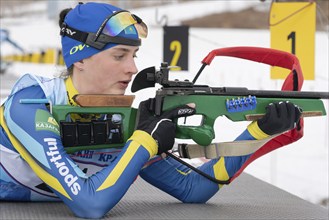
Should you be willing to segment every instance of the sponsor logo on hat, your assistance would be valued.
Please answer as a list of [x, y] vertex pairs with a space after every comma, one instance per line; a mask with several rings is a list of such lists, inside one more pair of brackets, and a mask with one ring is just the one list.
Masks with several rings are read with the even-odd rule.
[[76, 54], [75, 53], [83, 50], [84, 48], [89, 47], [89, 46], [85, 44], [82, 44], [75, 46], [70, 49], [70, 55]]

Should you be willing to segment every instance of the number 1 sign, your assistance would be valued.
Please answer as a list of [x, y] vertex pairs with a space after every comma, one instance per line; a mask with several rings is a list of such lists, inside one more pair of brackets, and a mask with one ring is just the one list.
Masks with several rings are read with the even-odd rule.
[[[300, 62], [305, 80], [314, 80], [315, 39], [316, 17], [316, 2], [274, 2], [271, 7], [270, 16], [271, 48], [285, 51], [296, 55]], [[271, 67], [271, 79], [285, 79], [289, 72], [290, 71], [279, 67]]]

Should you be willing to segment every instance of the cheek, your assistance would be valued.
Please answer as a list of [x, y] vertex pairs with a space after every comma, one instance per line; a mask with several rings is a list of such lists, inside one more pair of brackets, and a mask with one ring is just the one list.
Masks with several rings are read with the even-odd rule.
[[117, 70], [109, 63], [103, 62], [101, 62], [93, 68], [91, 70], [95, 79], [96, 79], [100, 82], [108, 80], [115, 79], [117, 75], [116, 72]]

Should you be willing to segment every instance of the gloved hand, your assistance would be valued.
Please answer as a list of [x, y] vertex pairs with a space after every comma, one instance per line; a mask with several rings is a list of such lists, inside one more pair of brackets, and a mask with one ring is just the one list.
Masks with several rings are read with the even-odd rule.
[[296, 125], [299, 122], [302, 111], [302, 109], [290, 102], [286, 101], [287, 102], [281, 102], [273, 103], [269, 104], [266, 108], [266, 113], [264, 117], [256, 121], [260, 129], [265, 133], [269, 135], [277, 134], [280, 133], [293, 129]]
[[152, 107], [154, 99], [149, 99], [140, 103], [139, 110], [140, 114], [138, 120], [137, 130], [142, 130], [150, 134], [154, 138], [158, 145], [158, 155], [169, 150], [173, 147], [175, 137], [176, 125], [172, 120], [179, 117], [183, 117], [193, 115], [195, 112], [194, 106], [184, 105], [168, 111], [164, 112], [159, 116], [155, 116], [154, 112], [150, 109], [154, 109]]

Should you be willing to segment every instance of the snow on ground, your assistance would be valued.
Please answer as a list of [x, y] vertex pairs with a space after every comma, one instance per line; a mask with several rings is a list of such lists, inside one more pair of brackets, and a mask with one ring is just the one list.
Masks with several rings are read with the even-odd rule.
[[[302, 198], [314, 203], [318, 203], [324, 199], [328, 199], [328, 116], [305, 119], [305, 133], [303, 139], [298, 142], [282, 148], [257, 160], [245, 170], [254, 176], [279, 187]], [[150, 24], [149, 36], [143, 43], [136, 60], [137, 66], [141, 69], [151, 66], [159, 66], [162, 59], [162, 28], [156, 25], [155, 16], [157, 10], [158, 16], [166, 15], [170, 16], [169, 25], [177, 24], [180, 19], [185, 19], [217, 11], [223, 11], [229, 9], [238, 9], [242, 2], [236, 1], [232, 2], [222, 1], [195, 1], [181, 5], [169, 5], [161, 7], [151, 7], [144, 9], [137, 9], [133, 11]], [[270, 34], [268, 30], [214, 29], [190, 28], [189, 71], [185, 72], [173, 72], [171, 78], [192, 79], [199, 68], [201, 60], [212, 50], [218, 48], [236, 46], [249, 46], [270, 47]], [[269, 69], [267, 65], [231, 58], [218, 57], [204, 70], [203, 75], [199, 78], [198, 83], [216, 87], [223, 86], [242, 86], [251, 89], [279, 89], [283, 81], [277, 80], [270, 80]], [[40, 14], [36, 17], [1, 19], [1, 27], [9, 30], [13, 40], [30, 52], [37, 51], [47, 48], [60, 48], [59, 31], [57, 22], [48, 20], [46, 14]], [[328, 33], [318, 32], [316, 36], [316, 81], [306, 81], [302, 90], [315, 91], [328, 91], [328, 47]], [[216, 122], [215, 126], [216, 134], [216, 141], [229, 141], [233, 139], [244, 130], [248, 123], [244, 122], [234, 123], [220, 117]], [[10, 68], [10, 73], [19, 76], [28, 72], [46, 76], [50, 76], [63, 70], [63, 67], [48, 65], [41, 65], [17, 63]], [[135, 107], [140, 100], [153, 95], [154, 90], [149, 90], [142, 92], [138, 92]], [[8, 45], [1, 45], [1, 55], [17, 52]], [[241, 5], [244, 7], [253, 4], [260, 4], [259, 1], [249, 1]], [[328, 112], [329, 108], [328, 102], [325, 102]]]

